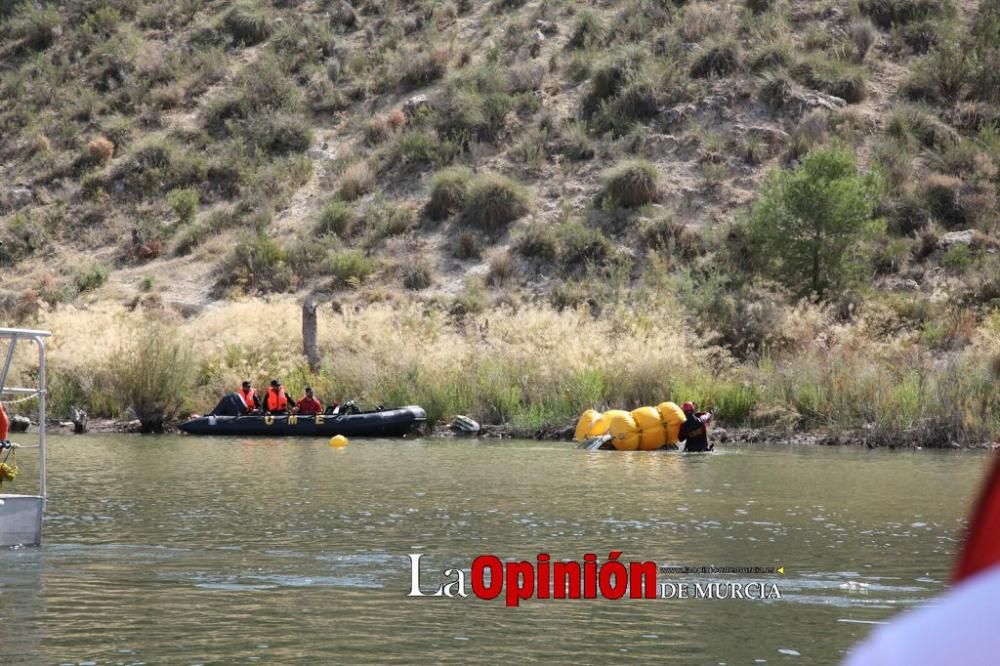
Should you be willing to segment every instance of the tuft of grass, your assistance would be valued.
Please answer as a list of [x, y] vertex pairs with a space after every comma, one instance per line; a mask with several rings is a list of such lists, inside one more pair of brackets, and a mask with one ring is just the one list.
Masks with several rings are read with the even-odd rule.
[[160, 326], [147, 324], [138, 334], [133, 337], [112, 357], [109, 369], [114, 393], [118, 399], [118, 404], [133, 410], [141, 423], [143, 432], [162, 432], [165, 424], [174, 419], [186, 405], [196, 370], [190, 345], [175, 331]]
[[9, 18], [9, 26], [10, 34], [16, 39], [20, 40], [23, 48], [33, 51], [42, 51], [54, 44], [61, 29], [62, 19], [56, 6], [52, 5], [41, 6], [32, 2], [24, 2], [18, 5], [16, 12]]
[[919, 21], [947, 19], [955, 15], [955, 9], [949, 0], [861, 0], [858, 7], [862, 13], [867, 16], [881, 29], [887, 30], [896, 26], [902, 26]]
[[353, 201], [372, 191], [375, 185], [375, 176], [367, 162], [357, 162], [346, 169], [341, 176], [338, 185], [338, 196], [345, 201]]
[[450, 167], [436, 173], [432, 179], [430, 197], [425, 209], [427, 216], [436, 221], [442, 220], [461, 211], [464, 207], [469, 183], [472, 179], [472, 171], [466, 167]]
[[266, 40], [271, 34], [273, 28], [271, 15], [255, 4], [243, 3], [235, 6], [226, 13], [222, 20], [222, 29], [231, 39], [234, 44], [241, 46], [252, 46]]
[[604, 177], [603, 198], [620, 207], [631, 208], [642, 206], [656, 201], [659, 197], [659, 175], [655, 166], [646, 161], [637, 159], [624, 162], [605, 172]]
[[410, 290], [417, 291], [426, 289], [430, 287], [434, 284], [434, 267], [426, 257], [422, 257], [416, 261], [408, 263], [403, 269], [402, 280], [404, 287]]
[[341, 200], [333, 200], [325, 205], [316, 224], [316, 233], [320, 235], [335, 235], [343, 239], [350, 234], [357, 220], [355, 212], [351, 205]]
[[94, 290], [102, 286], [107, 280], [110, 271], [107, 265], [95, 262], [91, 262], [79, 267], [76, 271], [73, 280], [74, 284], [79, 292], [83, 293]]
[[698, 57], [691, 66], [690, 73], [693, 78], [705, 78], [726, 76], [737, 70], [739, 66], [739, 55], [738, 46], [733, 43], [724, 43], [713, 47], [707, 50]]
[[465, 204], [462, 214], [462, 222], [490, 233], [501, 233], [508, 224], [527, 214], [530, 208], [530, 196], [523, 186], [509, 178], [493, 173], [485, 173], [474, 178], [469, 182]]
[[375, 262], [359, 250], [344, 250], [334, 253], [327, 258], [324, 267], [324, 273], [332, 277], [335, 286], [356, 288], [360, 285], [375, 272], [376, 268]]

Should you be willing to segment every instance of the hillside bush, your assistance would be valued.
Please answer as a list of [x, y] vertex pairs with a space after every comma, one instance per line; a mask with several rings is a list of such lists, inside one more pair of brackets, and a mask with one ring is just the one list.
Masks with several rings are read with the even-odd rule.
[[265, 40], [270, 36], [272, 29], [272, 20], [269, 14], [255, 4], [243, 3], [235, 6], [226, 13], [222, 21], [222, 28], [229, 36], [234, 44], [241, 46], [252, 46]]
[[631, 160], [620, 164], [605, 172], [603, 178], [604, 182], [603, 193], [604, 199], [620, 207], [631, 208], [649, 204], [659, 199], [659, 175], [655, 166], [645, 160]]
[[335, 200], [326, 204], [320, 214], [316, 226], [316, 234], [325, 235], [331, 234], [343, 238], [350, 234], [357, 220], [355, 212], [351, 205], [341, 200]]
[[324, 266], [324, 273], [332, 277], [334, 281], [334, 285], [338, 287], [357, 287], [375, 272], [376, 266], [374, 261], [366, 256], [361, 250], [344, 250], [331, 254], [327, 259]]
[[530, 205], [530, 196], [523, 186], [510, 179], [495, 173], [485, 173], [474, 178], [469, 184], [462, 216], [463, 223], [479, 228], [490, 233], [497, 233], [503, 231], [509, 223], [528, 213]]
[[465, 203], [468, 185], [472, 178], [472, 171], [466, 167], [452, 167], [437, 172], [431, 181], [430, 198], [425, 208], [426, 213], [430, 219], [437, 221], [442, 220], [461, 211]]
[[861, 0], [859, 7], [862, 13], [870, 18], [879, 27], [884, 30], [918, 21], [930, 19], [942, 19], [954, 16], [956, 11], [950, 0]]

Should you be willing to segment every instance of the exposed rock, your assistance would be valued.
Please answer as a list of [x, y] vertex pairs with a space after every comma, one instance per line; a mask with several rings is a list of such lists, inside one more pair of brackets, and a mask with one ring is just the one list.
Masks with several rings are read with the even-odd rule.
[[17, 415], [10, 418], [9, 428], [10, 432], [19, 433], [27, 432], [31, 424], [30, 420], [26, 417]]
[[539, 19], [534, 23], [537, 30], [545, 35], [551, 36], [558, 33], [559, 31], [558, 25], [553, 22]]
[[425, 94], [420, 94], [410, 98], [403, 104], [403, 109], [406, 114], [411, 117], [415, 116], [417, 112], [429, 106], [428, 96]]
[[955, 245], [960, 245], [971, 246], [975, 244], [976, 240], [976, 235], [974, 230], [970, 229], [948, 232], [941, 235], [938, 242], [940, 247], [949, 248]]
[[12, 186], [4, 189], [0, 194], [0, 208], [11, 210], [17, 210], [26, 206], [32, 203], [34, 199], [34, 193], [30, 188], [23, 186]]
[[662, 114], [663, 121], [668, 124], [677, 124], [696, 111], [697, 107], [693, 104], [689, 103], [683, 103], [675, 106], [669, 109], [665, 110]]
[[780, 129], [762, 125], [758, 125], [747, 127], [737, 125], [733, 128], [738, 132], [761, 140], [772, 148], [783, 145], [790, 138], [788, 133]]
[[804, 113], [815, 108], [822, 108], [832, 111], [845, 107], [847, 103], [844, 99], [831, 95], [815, 91], [810, 91], [800, 90], [791, 92], [787, 105], [793, 107], [798, 106], [800, 113]]

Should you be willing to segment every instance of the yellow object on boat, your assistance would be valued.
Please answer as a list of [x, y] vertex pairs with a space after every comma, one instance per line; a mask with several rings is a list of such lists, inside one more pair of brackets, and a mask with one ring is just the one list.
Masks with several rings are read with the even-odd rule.
[[680, 426], [687, 419], [682, 409], [675, 402], [662, 402], [657, 407], [662, 424], [665, 430], [665, 444], [676, 444], [679, 440]]
[[666, 442], [667, 433], [661, 420], [659, 411], [653, 407], [642, 407], [632, 411], [631, 413], [640, 434], [638, 449], [647, 451], [661, 448]]

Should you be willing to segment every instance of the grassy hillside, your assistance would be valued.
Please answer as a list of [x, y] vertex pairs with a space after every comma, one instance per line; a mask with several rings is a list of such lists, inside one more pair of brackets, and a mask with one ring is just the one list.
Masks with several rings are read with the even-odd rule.
[[[601, 380], [568, 398], [581, 367], [554, 355], [535, 360], [505, 337], [467, 357], [514, 363], [498, 377], [537, 377], [552, 399], [528, 390], [473, 400], [427, 396], [433, 384], [462, 382], [463, 362], [424, 385], [412, 379], [433, 357], [405, 351], [433, 344], [393, 324], [385, 332], [409, 360], [375, 383], [365, 363], [386, 367], [387, 355], [320, 339], [337, 383], [376, 401], [395, 385], [411, 385], [399, 399], [437, 401], [441, 415], [460, 408], [488, 419], [543, 423], [567, 418], [590, 403], [652, 402], [682, 390], [728, 407], [730, 422], [807, 426], [872, 427], [934, 438], [987, 438], [998, 425], [1000, 397], [992, 387], [999, 329], [1000, 269], [997, 204], [1000, 159], [1000, 1], [915, 0], [690, 2], [635, 0], [619, 3], [497, 0], [493, 2], [263, 0], [232, 2], [107, 0], [0, 5], [0, 321], [65, 323], [64, 338], [85, 333], [110, 306], [190, 332], [220, 312], [235, 312], [247, 298], [275, 312], [313, 291], [333, 295], [340, 319], [379, 302], [418, 313], [463, 339], [485, 341], [484, 322], [536, 321], [568, 309], [581, 336], [628, 357], [622, 339], [671, 346], [647, 370], [590, 359]], [[766, 199], [811, 154], [828, 150], [854, 156], [860, 174], [856, 232], [831, 237], [821, 280], [798, 269], [777, 214]], [[256, 330], [233, 341], [241, 349], [219, 374], [205, 374], [209, 351], [190, 381], [201, 401], [245, 372], [271, 373], [256, 364], [262, 333]], [[109, 387], [105, 404], [78, 381], [64, 398], [103, 412], [125, 399]], [[66, 368], [100, 374], [108, 360], [65, 358]], [[843, 192], [835, 188], [825, 212], [842, 210]], [[303, 365], [292, 340], [285, 365]], [[357, 361], [349, 378], [338, 362], [346, 356]], [[678, 364], [677, 348], [691, 351], [690, 365]]]

